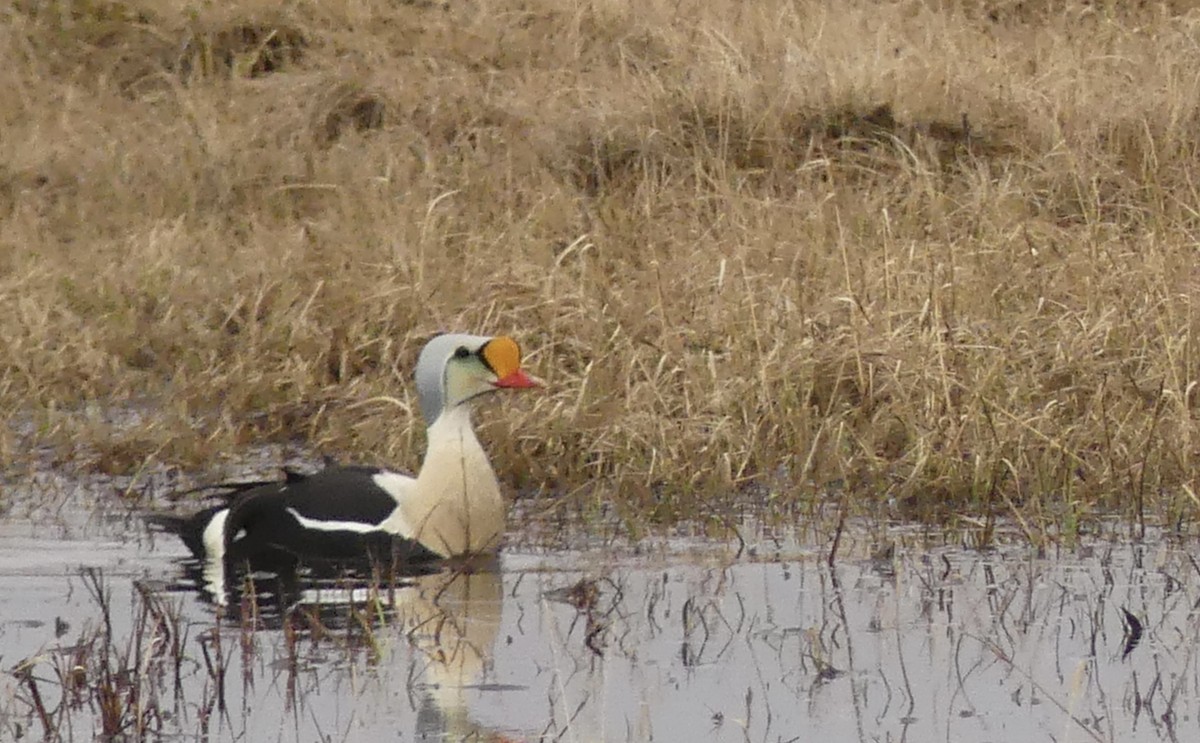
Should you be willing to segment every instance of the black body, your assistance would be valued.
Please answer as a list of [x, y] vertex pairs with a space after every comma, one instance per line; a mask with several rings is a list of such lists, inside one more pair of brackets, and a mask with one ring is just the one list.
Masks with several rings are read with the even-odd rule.
[[265, 563], [353, 559], [364, 557], [385, 558], [384, 562], [431, 560], [438, 556], [416, 542], [378, 530], [364, 533], [349, 529], [326, 530], [303, 526], [290, 511], [294, 511], [306, 519], [321, 522], [351, 522], [373, 528], [381, 526], [397, 507], [397, 501], [372, 478], [388, 470], [370, 466], [334, 466], [308, 476], [286, 469], [284, 480], [221, 484], [210, 488], [226, 503], [209, 507], [190, 517], [155, 516], [154, 521], [179, 535], [190, 551], [201, 560], [208, 558], [203, 540], [204, 531], [215, 516], [225, 509], [229, 510], [224, 526], [225, 560]]

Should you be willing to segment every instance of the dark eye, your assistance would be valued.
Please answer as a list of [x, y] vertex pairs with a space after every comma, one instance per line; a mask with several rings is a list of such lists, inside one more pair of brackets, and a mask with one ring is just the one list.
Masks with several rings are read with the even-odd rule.
[[455, 354], [454, 354], [456, 358], [465, 358], [471, 355], [470, 351], [467, 347], [461, 346], [456, 349]]

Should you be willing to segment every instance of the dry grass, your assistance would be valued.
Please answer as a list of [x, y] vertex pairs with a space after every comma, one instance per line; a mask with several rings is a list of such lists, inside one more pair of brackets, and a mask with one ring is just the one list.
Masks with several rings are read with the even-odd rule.
[[378, 399], [410, 400], [409, 372], [420, 341], [438, 328], [514, 333], [552, 389], [484, 415], [498, 470], [517, 485], [587, 493], [586, 502], [614, 501], [625, 515], [669, 520], [722, 508], [740, 490], [784, 509], [843, 491], [863, 512], [891, 499], [908, 514], [1012, 513], [1035, 531], [1114, 509], [1172, 522], [1193, 518], [1197, 491], [1197, 346], [1200, 15], [1181, 4], [969, 1], [494, 0], [399, 4], [388, 0], [247, 0], [198, 6], [178, 0], [19, 2], [0, 12], [0, 413], [0, 461], [13, 468], [39, 443], [117, 472], [159, 461], [200, 468], [257, 441], [298, 440], [339, 456], [416, 466], [422, 437], [408, 410]]

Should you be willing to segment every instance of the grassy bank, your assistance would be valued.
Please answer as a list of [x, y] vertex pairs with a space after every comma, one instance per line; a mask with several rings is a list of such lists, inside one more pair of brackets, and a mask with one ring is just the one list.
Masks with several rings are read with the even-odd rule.
[[504, 0], [402, 4], [383, 0], [239, 1], [219, 4], [20, 0], [0, 13], [0, 418], [0, 461], [17, 468], [37, 443], [106, 471], [131, 472], [154, 461], [203, 469], [258, 441], [297, 440], [342, 457], [417, 466], [423, 433], [409, 414], [412, 364], [421, 341], [439, 328], [514, 334], [551, 390], [482, 414], [499, 473], [513, 484], [617, 502], [627, 515], [668, 520], [720, 508], [746, 485], [775, 505], [803, 506], [837, 491], [864, 513], [890, 501], [904, 514], [1008, 513], [1035, 527], [1073, 524], [1105, 510], [1189, 522], [1197, 506], [1197, 270], [1200, 17], [1170, 4], [958, 2]]

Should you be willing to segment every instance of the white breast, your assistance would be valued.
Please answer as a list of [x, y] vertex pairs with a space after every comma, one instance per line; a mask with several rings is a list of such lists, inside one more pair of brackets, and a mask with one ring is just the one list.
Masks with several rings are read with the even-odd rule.
[[411, 536], [432, 551], [445, 556], [496, 550], [504, 529], [505, 511], [495, 474], [472, 428], [467, 406], [459, 406], [445, 412], [430, 428], [427, 453], [420, 473], [410, 492], [400, 503], [404, 524]]

